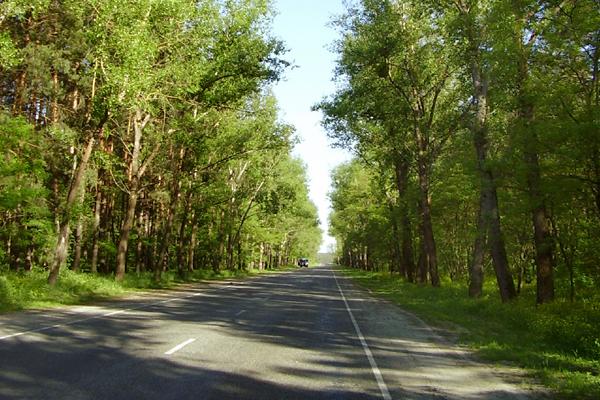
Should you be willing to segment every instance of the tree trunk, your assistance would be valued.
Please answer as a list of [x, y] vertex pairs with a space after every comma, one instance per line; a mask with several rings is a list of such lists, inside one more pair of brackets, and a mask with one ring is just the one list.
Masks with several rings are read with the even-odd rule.
[[406, 277], [409, 282], [413, 282], [416, 268], [413, 251], [413, 244], [412, 225], [409, 214], [409, 209], [407, 196], [409, 177], [409, 163], [408, 158], [401, 156], [401, 158], [396, 160], [395, 166], [396, 184], [400, 201], [400, 219], [402, 235], [402, 255], [401, 259], [402, 265], [401, 269], [405, 271]]
[[102, 194], [100, 188], [100, 184], [96, 184], [96, 195], [94, 211], [93, 237], [92, 248], [92, 256], [91, 263], [90, 267], [93, 274], [97, 273], [98, 256], [99, 250], [100, 232], [100, 228], [102, 201]]
[[417, 135], [419, 146], [418, 165], [418, 169], [420, 196], [419, 200], [421, 216], [421, 231], [422, 235], [424, 263], [428, 271], [432, 286], [437, 287], [441, 286], [438, 272], [437, 253], [431, 217], [431, 200], [429, 191], [430, 181], [429, 173], [430, 167], [427, 155], [428, 151], [428, 143], [426, 135], [417, 127]]
[[68, 245], [70, 230], [70, 220], [73, 207], [84, 182], [84, 178], [88, 163], [92, 153], [95, 141], [94, 137], [90, 137], [83, 153], [81, 161], [77, 167], [70, 185], [66, 203], [59, 224], [59, 234], [50, 271], [48, 278], [48, 283], [52, 286], [56, 285], [60, 269], [65, 262], [68, 254]]
[[538, 145], [539, 140], [533, 124], [534, 120], [534, 106], [527, 89], [527, 84], [529, 73], [527, 64], [529, 51], [524, 48], [520, 37], [514, 39], [518, 41], [520, 51], [518, 63], [519, 68], [518, 85], [518, 96], [517, 124], [520, 131], [525, 166], [527, 171], [526, 176], [534, 233], [534, 239], [536, 255], [537, 292], [536, 299], [537, 305], [554, 300], [554, 281], [553, 272], [554, 268], [553, 249], [553, 240], [545, 200], [542, 189], [541, 170], [539, 162]]
[[[131, 159], [131, 180], [129, 186], [129, 196], [126, 211], [126, 215], [120, 230], [120, 237], [117, 252], [117, 264], [115, 278], [118, 281], [122, 281], [124, 277], [126, 268], [127, 253], [129, 236], [134, 223], [136, 205], [139, 194], [139, 187], [141, 176], [144, 174], [145, 167], [152, 157], [149, 157], [144, 166], [140, 166], [140, 161], [141, 143], [143, 130], [150, 119], [150, 115], [142, 116], [142, 111], [138, 109], [134, 118], [133, 124], [134, 130], [134, 144]], [[160, 280], [160, 272], [157, 278], [155, 270], [155, 279]]]
[[54, 124], [58, 123], [59, 119], [59, 107], [58, 103], [59, 87], [59, 82], [58, 73], [56, 69], [54, 69], [51, 74], [52, 76], [53, 89], [51, 106], [50, 115], [51, 119], [51, 123]]
[[[75, 251], [73, 263], [71, 267], [72, 271], [79, 271], [81, 262], [82, 249], [83, 235], [83, 217], [79, 214], [78, 218], [75, 236]], [[85, 193], [82, 189], [80, 197], [80, 207], [82, 207], [85, 199]]]
[[189, 246], [188, 249], [188, 271], [191, 272], [194, 270], [194, 260], [196, 243], [197, 229], [197, 223], [194, 217], [193, 222], [192, 229]]
[[184, 209], [183, 214], [181, 218], [181, 223], [179, 227], [178, 237], [177, 255], [176, 259], [178, 275], [184, 276], [187, 269], [188, 268], [184, 268], [184, 251], [186, 247], [186, 227], [188, 223], [188, 219], [190, 204], [191, 191], [189, 196], [188, 194]]
[[72, 271], [79, 271], [81, 263], [83, 231], [83, 222], [80, 216], [77, 226], [75, 236], [75, 251], [73, 263], [71, 267]]
[[553, 238], [550, 229], [548, 214], [546, 208], [545, 201], [541, 192], [541, 185], [540, 170], [537, 152], [534, 150], [526, 152], [525, 156], [528, 167], [528, 187], [532, 208], [532, 217], [534, 229], [534, 239], [536, 250], [537, 282], [537, 294], [536, 298], [537, 304], [547, 303], [554, 299], [554, 281], [553, 272], [554, 268], [553, 249]]
[[140, 212], [137, 222], [137, 230], [138, 234], [136, 246], [135, 267], [136, 274], [140, 274], [145, 269], [144, 258], [144, 238], [146, 237], [145, 232], [145, 212]]
[[390, 216], [392, 228], [392, 237], [393, 243], [391, 252], [392, 252], [391, 256], [390, 273], [392, 274], [396, 272], [401, 276], [406, 277], [406, 271], [404, 267], [404, 264], [401, 259], [402, 257], [400, 244], [401, 240], [398, 223], [398, 219], [396, 211], [394, 205], [390, 203], [389, 208]]
[[[161, 245], [160, 247], [158, 267], [164, 269], [167, 262], [167, 251], [170, 244], [171, 234], [174, 218], [178, 204], [181, 185], [179, 178], [181, 172], [182, 164], [185, 154], [185, 148], [180, 148], [178, 159], [173, 161], [172, 174], [173, 178], [171, 194], [171, 201], [167, 213], [167, 218], [163, 228], [163, 233], [161, 237]], [[182, 269], [178, 266], [178, 271], [183, 274]]]
[[479, 208], [477, 222], [477, 229], [473, 252], [473, 255], [469, 269], [469, 285], [468, 292], [470, 297], [475, 298], [479, 298], [483, 292], [484, 270], [483, 265], [485, 252], [486, 228], [482, 210], [484, 207], [484, 196], [482, 191], [480, 194]]
[[164, 270], [167, 263], [167, 253], [170, 243], [171, 237], [171, 233], [178, 201], [178, 189], [177, 192], [172, 194], [173, 197], [167, 211], [167, 215], [165, 223], [163, 225], [161, 238], [160, 242], [158, 262], [155, 265], [155, 269]]
[[475, 241], [473, 263], [470, 269], [471, 274], [471, 284], [469, 288], [469, 294], [473, 297], [479, 297], [482, 291], [483, 277], [483, 259], [482, 248], [488, 234], [491, 254], [501, 298], [504, 303], [517, 296], [513, 278], [510, 271], [503, 238], [501, 228], [497, 194], [495, 181], [492, 172], [487, 164], [488, 136], [487, 118], [488, 114], [488, 85], [486, 77], [482, 73], [480, 67], [479, 45], [471, 36], [472, 58], [471, 69], [476, 111], [476, 117], [471, 129], [473, 134], [474, 145], [477, 157], [477, 165], [480, 177], [480, 206], [477, 231], [477, 236]]
[[129, 194], [125, 217], [120, 232], [120, 237], [117, 252], [117, 264], [115, 278], [118, 281], [123, 281], [126, 269], [128, 244], [130, 233], [134, 223], [135, 215], [135, 211], [137, 203], [139, 186], [138, 178], [134, 174], [130, 183], [129, 188], [130, 193]]
[[264, 252], [264, 242], [261, 241], [260, 245], [259, 258], [259, 270], [264, 270], [263, 260]]

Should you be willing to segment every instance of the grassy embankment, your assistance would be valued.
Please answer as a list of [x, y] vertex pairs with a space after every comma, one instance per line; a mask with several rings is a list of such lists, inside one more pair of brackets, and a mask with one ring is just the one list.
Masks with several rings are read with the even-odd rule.
[[543, 384], [553, 390], [553, 399], [600, 399], [600, 300], [572, 303], [560, 301], [536, 307], [534, 293], [528, 290], [521, 294], [520, 298], [508, 304], [502, 304], [492, 282], [486, 287], [486, 294], [483, 298], [475, 300], [468, 298], [466, 286], [444, 282], [442, 288], [423, 287], [405, 282], [396, 277], [390, 277], [389, 273], [375, 273], [347, 269], [343, 271], [362, 286], [370, 289], [375, 295], [383, 297], [414, 313], [432, 325], [452, 332], [457, 335], [459, 342], [473, 349], [479, 357], [488, 361], [518, 366], [527, 370]]
[[[41, 270], [34, 270], [26, 273], [4, 272], [0, 273], [0, 312], [7, 312], [26, 309], [37, 308], [56, 307], [62, 305], [82, 304], [88, 302], [121, 296], [134, 291], [153, 289], [166, 289], [175, 287], [178, 283], [197, 282], [207, 280], [220, 280], [232, 278], [238, 278], [263, 273], [256, 270], [246, 271], [222, 271], [216, 274], [211, 270], [197, 270], [190, 274], [184, 279], [178, 278], [176, 272], [163, 273], [161, 282], [157, 284], [153, 279], [152, 273], [134, 274], [128, 274], [122, 283], [115, 282], [114, 277], [81, 273], [77, 273], [67, 270], [61, 271], [60, 279], [55, 287], [50, 287], [46, 282], [48, 272]], [[264, 272], [274, 272], [270, 270]]]

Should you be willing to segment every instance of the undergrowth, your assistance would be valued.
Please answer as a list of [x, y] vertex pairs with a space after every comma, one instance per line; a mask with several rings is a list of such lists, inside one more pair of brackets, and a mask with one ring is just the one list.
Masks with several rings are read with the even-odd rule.
[[180, 283], [193, 282], [208, 280], [218, 280], [245, 276], [258, 273], [258, 271], [221, 271], [217, 273], [211, 270], [197, 270], [183, 277], [179, 277], [176, 272], [164, 272], [159, 283], [155, 281], [151, 272], [138, 274], [132, 273], [127, 274], [122, 282], [116, 282], [113, 276], [99, 275], [87, 273], [77, 273], [66, 269], [61, 271], [59, 279], [56, 285], [52, 287], [47, 284], [47, 271], [40, 269], [35, 269], [27, 272], [11, 272], [3, 271], [0, 276], [0, 312], [7, 312], [33, 308], [52, 307], [63, 305], [81, 304], [86, 302], [124, 295], [129, 292], [140, 290], [171, 288]]
[[475, 350], [477, 355], [485, 360], [522, 367], [529, 371], [546, 386], [553, 390], [553, 398], [564, 399], [600, 399], [600, 303], [593, 301], [571, 303], [558, 300], [553, 303], [536, 306], [533, 288], [526, 288], [519, 298], [506, 304], [502, 304], [492, 282], [486, 288], [486, 295], [479, 299], [468, 298], [466, 285], [446, 283], [440, 289], [407, 283], [386, 273], [368, 272], [347, 269], [343, 271], [363, 286], [369, 288], [375, 294], [392, 301], [417, 315], [431, 324], [453, 332], [460, 342]]

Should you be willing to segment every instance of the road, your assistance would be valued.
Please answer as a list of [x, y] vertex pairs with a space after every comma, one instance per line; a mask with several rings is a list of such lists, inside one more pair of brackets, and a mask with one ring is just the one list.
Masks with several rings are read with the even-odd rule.
[[371, 297], [329, 267], [316, 267], [240, 281], [187, 285], [176, 291], [163, 291], [90, 306], [70, 307], [58, 310], [30, 311], [0, 316], [0, 399], [13, 399], [263, 399], [529, 399], [533, 394], [513, 383], [518, 377], [474, 361], [462, 350], [444, 340], [419, 319], [386, 302]]

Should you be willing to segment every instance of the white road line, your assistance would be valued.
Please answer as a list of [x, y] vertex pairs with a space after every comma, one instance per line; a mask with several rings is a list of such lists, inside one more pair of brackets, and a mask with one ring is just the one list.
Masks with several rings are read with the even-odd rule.
[[240, 311], [235, 315], [238, 316], [239, 316], [246, 312], [246, 310], [242, 310]]
[[337, 279], [336, 273], [332, 270], [333, 275], [337, 286], [354, 327], [358, 337], [362, 345], [364, 351], [369, 361], [373, 373], [375, 377], [384, 400], [392, 400], [392, 399], [387, 386], [379, 369], [372, 353], [349, 306], [348, 302]]
[[198, 339], [192, 338], [176, 346], [163, 354], [167, 355], [171, 355], [197, 340]]

